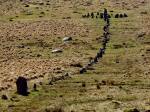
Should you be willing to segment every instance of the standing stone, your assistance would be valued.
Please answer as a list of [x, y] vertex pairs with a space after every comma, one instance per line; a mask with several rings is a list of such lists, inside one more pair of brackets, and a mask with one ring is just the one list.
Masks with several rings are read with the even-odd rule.
[[117, 14], [116, 13], [115, 18], [119, 18], [119, 14]]
[[28, 94], [28, 88], [27, 83], [27, 79], [23, 77], [19, 77], [16, 82], [17, 89], [17, 93], [21, 95], [27, 96]]

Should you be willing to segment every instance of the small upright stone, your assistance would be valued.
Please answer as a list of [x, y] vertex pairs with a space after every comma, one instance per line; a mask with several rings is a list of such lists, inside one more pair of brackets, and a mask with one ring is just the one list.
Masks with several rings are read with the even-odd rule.
[[21, 95], [27, 96], [28, 94], [28, 88], [27, 83], [27, 79], [23, 77], [19, 77], [16, 82], [17, 89], [17, 93]]
[[87, 18], [91, 17], [90, 16], [89, 12], [88, 14], [87, 12]]
[[119, 18], [119, 14], [117, 14], [116, 13], [115, 18]]
[[97, 12], [97, 15], [99, 15], [99, 12]]
[[5, 95], [2, 95], [1, 99], [6, 100], [9, 98]]
[[119, 17], [122, 18], [123, 18], [123, 14], [120, 14]]
[[34, 82], [33, 89], [35, 91], [37, 91], [37, 86]]
[[98, 82], [96, 85], [97, 89], [100, 89], [100, 84]]
[[125, 13], [124, 12], [124, 17], [128, 17], [129, 16]]
[[82, 82], [82, 87], [86, 87], [86, 83], [84, 82]]
[[82, 73], [86, 72], [86, 68], [82, 68], [80, 71], [80, 74], [84, 74]]
[[91, 16], [91, 18], [94, 18], [94, 13], [92, 11]]
[[100, 14], [100, 18], [103, 19], [103, 15], [105, 14], [101, 13]]

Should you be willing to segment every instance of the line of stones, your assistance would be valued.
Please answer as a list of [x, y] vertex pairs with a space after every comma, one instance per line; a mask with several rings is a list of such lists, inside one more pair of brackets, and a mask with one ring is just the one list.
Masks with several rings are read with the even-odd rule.
[[[104, 16], [104, 22], [105, 20], [106, 24], [103, 28], [104, 31], [103, 36], [104, 36], [102, 44], [103, 46], [104, 47], [100, 48], [97, 54], [94, 58], [94, 59], [90, 61], [87, 65], [80, 70], [80, 74], [82, 74], [87, 71], [88, 67], [93, 65], [94, 64], [98, 62], [98, 60], [102, 58], [105, 52], [107, 43], [108, 43], [109, 39], [109, 33], [110, 35], [109, 30], [110, 23], [109, 21], [109, 17], [107, 11], [107, 9], [104, 9], [104, 13], [103, 18]], [[29, 94], [28, 92], [27, 79], [23, 77], [19, 77], [16, 82], [17, 89], [17, 93], [21, 95], [25, 95], [25, 96]], [[61, 76], [53, 77], [52, 78], [49, 82], [49, 85], [53, 85], [54, 82], [61, 80], [65, 80], [66, 78], [70, 78], [69, 74], [67, 72], [66, 74]], [[34, 83], [33, 88], [36, 92], [37, 88], [36, 83], [35, 85]]]
[[[104, 52], [105, 53], [107, 42], [108, 44], [109, 38], [109, 28], [110, 24], [109, 21], [109, 17], [107, 13], [107, 11], [108, 10], [104, 9], [104, 13], [103, 18], [104, 16], [104, 22], [105, 20], [106, 24], [103, 28], [104, 32], [103, 37], [104, 35], [102, 46], [103, 44], [103, 47], [99, 49], [98, 53], [97, 54], [94, 59], [90, 61], [87, 65], [80, 70], [80, 74], [83, 74], [88, 68], [88, 67], [93, 65], [93, 64], [97, 63], [99, 59], [103, 57]], [[18, 77], [17, 82], [16, 80], [17, 92], [18, 94], [23, 95], [25, 96], [29, 94], [28, 90], [28, 86], [27, 81], [32, 80], [35, 78], [29, 79], [27, 79], [23, 77]], [[58, 81], [60, 80], [64, 80], [70, 78], [71, 78], [69, 73], [65, 73], [64, 75], [52, 77], [53, 78], [49, 81], [49, 85], [53, 85], [53, 83]], [[37, 84], [34, 84], [33, 86], [33, 90], [35, 90], [36, 92], [37, 88]]]
[[109, 29], [110, 23], [109, 14], [107, 13], [107, 9], [104, 9], [104, 11], [103, 15], [104, 13], [103, 17], [105, 18], [103, 18], [106, 24], [104, 25], [103, 30], [104, 31], [103, 36], [104, 37], [102, 43], [102, 48], [99, 49], [95, 57], [91, 60], [90, 61], [89, 63], [82, 68], [80, 70], [80, 74], [82, 74], [86, 72], [87, 72], [88, 68], [94, 64], [96, 64], [98, 61], [99, 60], [102, 58], [105, 53], [106, 48], [107, 44], [110, 39], [110, 38], [109, 34], [110, 36]]
[[[103, 19], [104, 17], [104, 13], [99, 13], [98, 11], [95, 15], [94, 12], [90, 12], [92, 13], [88, 13], [84, 15], [82, 15], [82, 18], [93, 18], [91, 19], [96, 18], [98, 19], [99, 18]], [[114, 18], [125, 18], [129, 16], [125, 13], [118, 13], [114, 15]], [[108, 14], [108, 18], [111, 18], [113, 15]]]

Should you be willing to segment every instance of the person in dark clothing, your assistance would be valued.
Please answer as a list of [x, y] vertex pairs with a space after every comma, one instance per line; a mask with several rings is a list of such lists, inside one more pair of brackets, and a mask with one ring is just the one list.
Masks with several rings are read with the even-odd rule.
[[104, 21], [107, 21], [108, 17], [107, 9], [104, 9]]

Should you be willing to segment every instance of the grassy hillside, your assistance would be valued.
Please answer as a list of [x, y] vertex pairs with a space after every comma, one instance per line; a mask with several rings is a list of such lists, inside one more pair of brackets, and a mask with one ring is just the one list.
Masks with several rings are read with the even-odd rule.
[[[26, 0], [18, 1], [20, 0], [11, 0], [9, 1], [1, 1], [0, 4], [0, 75], [0, 95], [7, 95], [8, 99], [6, 100], [0, 99], [0, 110], [6, 112], [53, 112], [57, 111], [74, 112], [132, 112], [132, 109], [137, 109], [141, 112], [143, 112], [150, 109], [150, 29], [150, 0], [111, 0], [107, 1], [103, 4], [99, 3], [99, 0], [58, 0], [54, 2], [54, 0], [34, 0], [30, 1]], [[78, 73], [82, 66], [86, 65], [90, 59], [94, 57], [99, 49], [102, 45], [102, 40], [104, 21], [99, 18], [82, 18], [82, 15], [93, 12], [103, 12], [103, 8], [107, 8], [111, 15], [110, 38], [104, 57], [96, 64], [89, 68], [86, 73], [82, 74]], [[30, 92], [29, 96], [21, 96], [15, 93], [16, 91], [15, 83], [18, 76], [25, 76], [28, 80], [29, 92]], [[53, 77], [65, 75], [64, 74], [69, 72], [69, 77], [49, 85], [49, 83]], [[125, 13], [129, 16], [126, 18], [113, 18], [118, 13]], [[66, 36], [72, 37], [72, 41], [65, 43], [61, 40]], [[62, 48], [62, 53], [52, 53], [51, 51], [57, 48]], [[33, 86], [36, 82], [38, 91], [33, 91]]]

